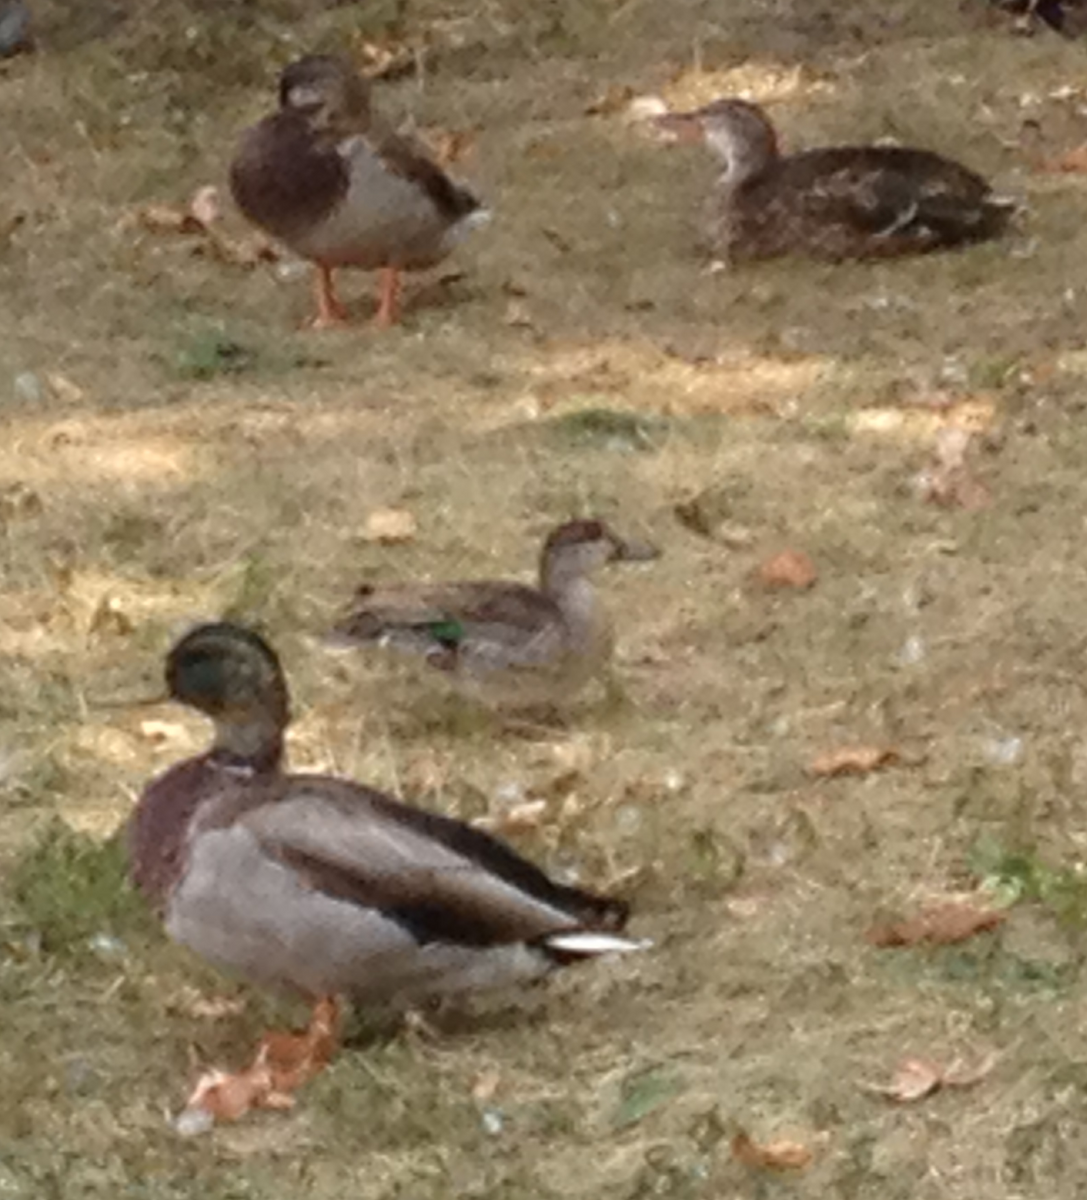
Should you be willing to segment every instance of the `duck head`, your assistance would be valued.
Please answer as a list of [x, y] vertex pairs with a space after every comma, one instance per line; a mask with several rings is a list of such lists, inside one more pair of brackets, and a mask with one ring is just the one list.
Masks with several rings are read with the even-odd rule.
[[645, 561], [659, 557], [659, 550], [651, 544], [637, 540], [621, 538], [609, 525], [599, 519], [581, 519], [570, 521], [558, 526], [548, 535], [542, 551], [540, 569], [541, 584], [545, 592], [561, 586], [570, 581], [586, 577], [607, 563], [617, 561]]
[[279, 660], [269, 645], [258, 634], [230, 622], [203, 624], [184, 636], [171, 650], [166, 660], [165, 681], [171, 698], [203, 713], [215, 724], [214, 756], [235, 764], [257, 768], [276, 767], [282, 754], [284, 732], [290, 720], [289, 695]]
[[687, 112], [665, 114], [656, 120], [657, 127], [673, 141], [684, 143], [702, 142], [725, 164], [723, 182], [730, 185], [738, 184], [759, 174], [778, 157], [777, 139], [772, 125], [763, 110], [756, 105], [739, 99], [721, 98], [701, 108]]
[[301, 113], [317, 128], [324, 128], [344, 121], [359, 124], [367, 124], [370, 114], [370, 93], [368, 84], [358, 74], [348, 59], [335, 56], [313, 55], [296, 60], [284, 68], [279, 78], [279, 100], [281, 109]]

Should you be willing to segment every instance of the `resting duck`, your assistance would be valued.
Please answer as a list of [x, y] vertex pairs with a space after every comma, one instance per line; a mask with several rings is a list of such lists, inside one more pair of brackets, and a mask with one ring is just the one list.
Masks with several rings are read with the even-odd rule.
[[[619, 935], [628, 917], [625, 903], [556, 882], [496, 838], [456, 820], [414, 808], [350, 780], [323, 775], [284, 772], [284, 734], [290, 718], [287, 686], [276, 653], [256, 634], [231, 623], [198, 626], [173, 647], [165, 664], [169, 696], [204, 713], [215, 725], [211, 750], [173, 766], [145, 788], [128, 828], [131, 878], [161, 915], [170, 936], [216, 966], [259, 985], [314, 1001], [314, 1025], [327, 1028], [338, 996], [395, 1006], [542, 977], [556, 967], [602, 954], [634, 950], [644, 945]], [[280, 1033], [265, 1039], [258, 1061], [285, 1038]]]
[[787, 156], [780, 155], [773, 126], [759, 106], [737, 99], [720, 99], [700, 109], [656, 118], [663, 131], [680, 141], [704, 141], [725, 165], [710, 212], [710, 237], [715, 250], [727, 263], [797, 253], [834, 261], [921, 253], [996, 236], [1005, 226], [1013, 206], [993, 196], [987, 181], [958, 163], [926, 150], [888, 146], [850, 146], [814, 149]]
[[514, 709], [552, 705], [570, 697], [609, 666], [613, 643], [610, 625], [590, 578], [599, 567], [611, 561], [641, 561], [659, 556], [655, 546], [621, 538], [602, 520], [584, 519], [563, 523], [548, 534], [540, 556], [538, 588], [509, 581], [484, 581], [366, 585], [360, 588], [349, 614], [337, 625], [333, 637], [340, 642], [376, 642], [421, 655], [430, 666], [447, 673], [457, 687], [489, 705]]
[[316, 265], [317, 328], [341, 326], [348, 317], [334, 289], [333, 271], [342, 266], [381, 271], [380, 301], [376, 318], [379, 326], [390, 326], [398, 320], [400, 272], [431, 267], [444, 259], [468, 232], [490, 216], [470, 190], [452, 181], [416, 144], [385, 129], [371, 111], [369, 86], [345, 59], [311, 55], [286, 66], [279, 79], [279, 110], [245, 132], [230, 168], [230, 187], [238, 208], [250, 221]]

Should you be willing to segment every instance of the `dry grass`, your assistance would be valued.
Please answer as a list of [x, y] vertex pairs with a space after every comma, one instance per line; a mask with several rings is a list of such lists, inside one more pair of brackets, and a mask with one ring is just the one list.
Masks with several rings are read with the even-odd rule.
[[[0, 842], [12, 882], [0, 904], [0, 1192], [27, 1197], [472, 1197], [610, 1196], [1072, 1197], [1082, 1195], [1087, 1026], [1080, 1002], [1087, 759], [1079, 602], [1087, 577], [1083, 532], [1086, 244], [1081, 177], [1031, 174], [1012, 145], [1024, 114], [1057, 131], [1079, 128], [1061, 88], [1081, 86], [1081, 49], [1048, 37], [1020, 40], [945, 5], [884, 5], [421, 2], [379, 10], [291, 5], [230, 5], [80, 6], [41, 2], [44, 51], [2, 67], [4, 187], [0, 245], [0, 555]], [[653, 954], [565, 977], [542, 993], [495, 1002], [436, 1044], [365, 1033], [288, 1116], [268, 1115], [190, 1145], [167, 1128], [194, 1061], [241, 1060], [270, 1011], [255, 997], [244, 1015], [211, 1022], [193, 1002], [228, 986], [168, 945], [120, 888], [116, 848], [98, 849], [149, 774], [201, 744], [206, 730], [179, 711], [125, 705], [155, 686], [163, 649], [192, 620], [226, 611], [260, 623], [283, 650], [297, 698], [293, 761], [350, 773], [467, 817], [485, 814], [513, 787], [549, 799], [548, 821], [522, 845], [551, 866], [629, 891]], [[393, 334], [295, 335], [306, 285], [192, 256], [190, 243], [138, 232], [120, 219], [136, 202], [180, 200], [219, 174], [235, 131], [265, 106], [276, 64], [303, 48], [370, 40], [385, 31], [425, 51], [426, 79], [389, 86], [388, 104], [426, 125], [477, 131], [466, 165], [500, 215], [457, 261], [466, 278], [427, 295]], [[737, 87], [769, 103], [790, 143], [896, 135], [962, 156], [1030, 205], [1023, 229], [1004, 244], [918, 262], [837, 268], [787, 263], [711, 277], [692, 250], [691, 215], [713, 171], [699, 156], [661, 151], [618, 117], [586, 117], [585, 107], [616, 84], [684, 103]], [[573, 732], [538, 744], [498, 737], [383, 660], [330, 657], [312, 639], [360, 578], [528, 570], [542, 529], [571, 513], [599, 512], [667, 547], [661, 563], [609, 577], [630, 704], [612, 712], [586, 701]], [[1004, 928], [956, 948], [877, 952], [862, 937], [875, 916], [966, 885], [981, 873], [1023, 894]], [[972, 401], [955, 416], [986, 428], [977, 466], [995, 501], [980, 513], [926, 507], [911, 488], [939, 419], [903, 407], [940, 389]], [[995, 1072], [977, 1087], [898, 1109], [860, 1090], [908, 1054], [949, 1058], [998, 1051]], [[783, 1182], [749, 1173], [727, 1154], [736, 1126], [760, 1138], [795, 1136], [818, 1148], [814, 1165]], [[859, 742], [896, 744], [904, 764], [874, 776], [812, 781], [804, 767], [821, 750]], [[766, 594], [750, 582], [757, 562], [786, 546], [806, 550], [821, 573], [811, 592]], [[410, 545], [380, 548], [359, 537], [365, 513], [384, 504], [412, 509], [421, 531]], [[676, 521], [674, 507], [699, 495], [729, 522], [730, 543], [700, 537]], [[41, 835], [55, 816], [97, 840]], [[475, 1080], [497, 1071], [494, 1099], [473, 1100]]]

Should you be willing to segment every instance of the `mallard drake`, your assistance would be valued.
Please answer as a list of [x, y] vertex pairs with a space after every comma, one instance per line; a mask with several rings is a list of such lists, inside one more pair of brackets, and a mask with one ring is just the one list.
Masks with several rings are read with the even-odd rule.
[[430, 666], [447, 673], [458, 688], [495, 707], [522, 708], [554, 704], [570, 697], [608, 667], [613, 643], [611, 628], [590, 576], [607, 562], [647, 560], [659, 556], [656, 548], [643, 542], [620, 538], [603, 520], [581, 519], [560, 524], [548, 534], [540, 554], [538, 587], [507, 581], [483, 581], [362, 585], [349, 612], [336, 626], [333, 637], [337, 642], [376, 642], [421, 655]]
[[813, 149], [787, 156], [780, 155], [774, 128], [762, 109], [750, 102], [725, 98], [690, 112], [667, 114], [656, 119], [662, 131], [680, 141], [703, 141], [726, 164], [710, 206], [709, 235], [715, 251], [726, 263], [798, 253], [831, 261], [916, 254], [993, 237], [1003, 230], [1014, 206], [994, 196], [987, 181], [962, 165], [930, 151], [896, 146], [847, 146]]
[[238, 208], [251, 222], [316, 265], [317, 328], [344, 324], [348, 316], [334, 289], [333, 272], [343, 266], [382, 272], [377, 324], [388, 327], [398, 320], [400, 272], [430, 267], [443, 260], [466, 234], [490, 216], [473, 193], [453, 180], [415, 143], [388, 131], [371, 111], [370, 86], [346, 60], [329, 56], [308, 56], [286, 66], [279, 79], [279, 110], [244, 133], [230, 168], [230, 187]]
[[161, 915], [170, 936], [215, 966], [253, 983], [315, 1002], [314, 1023], [329, 1024], [329, 997], [402, 1007], [458, 993], [536, 979], [567, 963], [645, 945], [620, 935], [629, 915], [626, 903], [556, 882], [493, 836], [450, 818], [418, 809], [344, 778], [284, 771], [284, 736], [290, 717], [288, 689], [276, 653], [259, 635], [231, 623], [212, 623], [195, 628], [172, 648], [165, 663], [169, 696], [207, 715], [215, 726], [211, 750], [170, 767], [144, 790], [128, 827], [131, 878]]

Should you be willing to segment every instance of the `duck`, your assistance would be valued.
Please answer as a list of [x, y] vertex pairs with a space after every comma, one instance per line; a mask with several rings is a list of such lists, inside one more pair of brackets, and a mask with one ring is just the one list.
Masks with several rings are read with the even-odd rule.
[[251, 223], [315, 266], [316, 329], [346, 325], [349, 316], [335, 289], [334, 271], [346, 267], [380, 271], [380, 297], [376, 315], [377, 326], [387, 328], [399, 321], [401, 273], [432, 267], [445, 259], [467, 234], [487, 221], [491, 214], [471, 190], [450, 178], [416, 142], [390, 131], [372, 110], [370, 86], [347, 59], [330, 55], [309, 55], [286, 65], [279, 77], [279, 109], [244, 132], [229, 167], [229, 186], [236, 206]]
[[[328, 1059], [330, 1030], [344, 1000], [396, 1010], [494, 987], [530, 982], [577, 961], [642, 949], [647, 943], [622, 935], [630, 912], [625, 902], [555, 880], [488, 832], [335, 775], [290, 773], [284, 765], [284, 737], [291, 718], [289, 691], [278, 655], [260, 633], [232, 622], [209, 622], [194, 628], [173, 645], [165, 660], [168, 697], [209, 717], [215, 731], [209, 750], [168, 767], [142, 791], [125, 833], [131, 881], [161, 919], [169, 936], [215, 967], [260, 988], [308, 1001], [314, 1010], [305, 1034], [270, 1033], [263, 1040], [252, 1070], [273, 1067], [274, 1096], [297, 1066], [299, 1047], [325, 1046], [315, 1070]], [[194, 1092], [213, 1114], [232, 1077], [215, 1071]]]
[[505, 580], [365, 584], [359, 588], [348, 611], [334, 627], [331, 640], [338, 645], [379, 644], [419, 656], [429, 666], [445, 674], [456, 689], [491, 708], [512, 710], [559, 707], [609, 669], [614, 640], [611, 624], [597, 594], [592, 577], [606, 563], [652, 560], [660, 551], [648, 542], [622, 537], [601, 518], [583, 518], [564, 522], [549, 530], [540, 552], [537, 586]]
[[659, 129], [672, 141], [705, 143], [725, 167], [710, 205], [708, 231], [713, 250], [724, 264], [795, 254], [832, 261], [878, 258], [924, 253], [999, 236], [1016, 206], [994, 195], [987, 180], [959, 163], [928, 150], [894, 146], [853, 145], [817, 148], [782, 156], [774, 127], [762, 107], [739, 98], [721, 98], [693, 111], [664, 114], [656, 119]]

